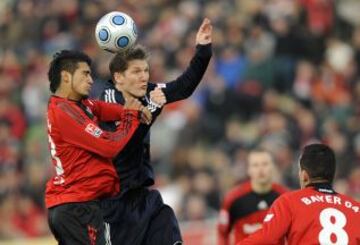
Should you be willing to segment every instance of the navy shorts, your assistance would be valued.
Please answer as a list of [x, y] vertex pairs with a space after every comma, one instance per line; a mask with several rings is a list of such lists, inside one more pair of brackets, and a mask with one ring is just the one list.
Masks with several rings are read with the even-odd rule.
[[156, 190], [150, 190], [146, 188], [138, 188], [123, 193], [118, 197], [102, 200], [100, 205], [102, 210], [105, 222], [105, 236], [108, 244], [117, 245], [117, 244], [126, 245], [157, 245], [182, 244], [181, 234], [175, 214], [171, 208], [163, 203], [160, 193]]

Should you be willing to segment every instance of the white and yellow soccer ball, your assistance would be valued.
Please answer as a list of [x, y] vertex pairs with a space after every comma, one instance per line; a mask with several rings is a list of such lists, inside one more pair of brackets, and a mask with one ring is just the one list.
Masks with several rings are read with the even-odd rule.
[[96, 26], [95, 32], [96, 40], [100, 48], [110, 52], [120, 52], [124, 51], [128, 49], [134, 45], [137, 39], [138, 34], [136, 25], [133, 19], [128, 15], [122, 12], [117, 11], [113, 11], [108, 13], [101, 18], [98, 22]]

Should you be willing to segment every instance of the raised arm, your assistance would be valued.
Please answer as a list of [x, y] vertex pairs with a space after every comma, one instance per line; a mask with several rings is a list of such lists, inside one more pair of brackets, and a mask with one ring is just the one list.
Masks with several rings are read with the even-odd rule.
[[212, 39], [212, 27], [211, 23], [209, 19], [205, 18], [202, 23], [198, 30], [196, 37], [196, 50], [195, 54], [191, 60], [190, 64], [187, 68], [179, 77], [174, 80], [160, 85], [166, 97], [167, 103], [173, 102], [188, 98], [194, 91], [201, 80], [207, 68], [212, 55], [212, 49], [211, 45]]

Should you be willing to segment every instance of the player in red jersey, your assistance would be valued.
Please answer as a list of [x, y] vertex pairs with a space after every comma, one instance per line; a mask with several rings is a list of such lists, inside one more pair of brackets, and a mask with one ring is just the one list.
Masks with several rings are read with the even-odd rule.
[[[48, 181], [46, 189], [45, 200], [46, 206], [49, 210], [49, 227], [60, 244], [105, 244], [104, 229], [104, 224], [100, 210], [95, 200], [104, 197], [113, 196], [119, 192], [119, 180], [111, 160], [127, 143], [139, 124], [139, 110], [143, 109], [139, 101], [133, 100], [128, 101], [124, 108], [119, 105], [86, 99], [93, 83], [90, 72], [91, 59], [85, 54], [77, 51], [64, 51], [56, 54], [50, 65], [49, 73], [50, 89], [53, 94], [49, 100], [48, 111], [48, 132], [50, 151], [55, 172], [55, 176]], [[116, 131], [111, 133], [102, 131], [97, 125], [99, 121], [120, 120], [121, 124]], [[148, 114], [143, 113], [143, 121], [149, 121]]]
[[239, 245], [254, 244], [278, 244], [281, 239], [286, 239], [288, 245], [309, 244], [332, 245], [343, 245], [347, 244], [356, 245], [360, 244], [360, 204], [349, 197], [335, 192], [332, 187], [332, 183], [335, 175], [335, 156], [333, 150], [324, 144], [312, 144], [305, 147], [300, 158], [300, 166], [299, 175], [301, 190], [290, 192], [283, 195], [274, 202], [264, 220], [263, 228], [239, 243]]
[[218, 244], [221, 245], [234, 244], [231, 234], [232, 232], [235, 236], [235, 243], [243, 239], [260, 228], [263, 220], [269, 208], [276, 198], [287, 190], [280, 185], [273, 183], [273, 178], [275, 169], [272, 155], [268, 152], [262, 149], [253, 149], [248, 156], [248, 174], [251, 180], [236, 187], [226, 194], [219, 216], [218, 227]]

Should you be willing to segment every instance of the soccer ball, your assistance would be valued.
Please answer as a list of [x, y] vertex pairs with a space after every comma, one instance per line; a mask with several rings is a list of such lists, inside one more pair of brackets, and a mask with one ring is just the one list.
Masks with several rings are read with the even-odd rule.
[[101, 48], [110, 52], [119, 52], [127, 50], [135, 44], [137, 37], [137, 29], [135, 23], [132, 18], [128, 15], [122, 12], [117, 11], [113, 11], [103, 16], [98, 22], [96, 26], [95, 32], [96, 40], [98, 44]]

